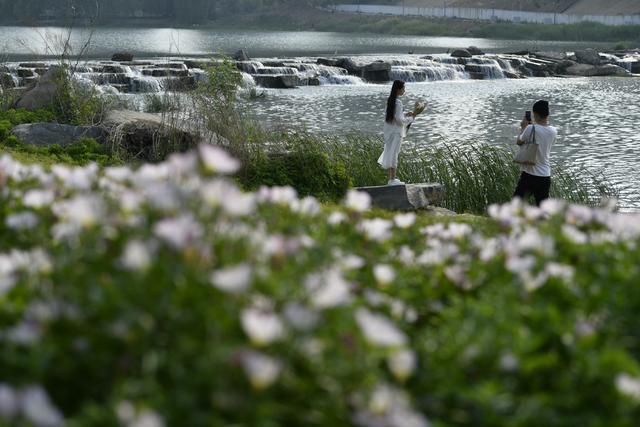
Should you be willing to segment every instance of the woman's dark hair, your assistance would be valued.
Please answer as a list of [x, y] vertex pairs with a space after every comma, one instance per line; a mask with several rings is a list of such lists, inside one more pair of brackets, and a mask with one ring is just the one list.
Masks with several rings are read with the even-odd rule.
[[537, 114], [539, 116], [544, 119], [548, 117], [550, 112], [549, 111], [549, 102], [545, 100], [538, 100], [533, 106], [533, 112]]
[[405, 82], [401, 80], [394, 80], [390, 95], [387, 102], [386, 117], [385, 121], [388, 123], [392, 123], [395, 117], [396, 101], [398, 94], [405, 86]]

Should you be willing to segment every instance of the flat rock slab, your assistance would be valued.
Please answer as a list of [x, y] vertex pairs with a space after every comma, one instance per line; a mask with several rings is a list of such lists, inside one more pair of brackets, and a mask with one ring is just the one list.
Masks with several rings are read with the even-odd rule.
[[12, 129], [12, 134], [26, 144], [38, 146], [48, 146], [56, 144], [61, 146], [65, 146], [73, 143], [83, 138], [92, 138], [100, 142], [104, 140], [106, 135], [103, 129], [93, 126], [75, 126], [53, 123], [35, 123], [33, 124], [23, 124], [16, 126]]
[[384, 209], [393, 210], [411, 210], [428, 209], [439, 205], [443, 200], [445, 190], [443, 184], [433, 183], [421, 183], [419, 184], [410, 184], [391, 186], [383, 186], [365, 187], [357, 188], [357, 190], [368, 193], [371, 197], [373, 206]]

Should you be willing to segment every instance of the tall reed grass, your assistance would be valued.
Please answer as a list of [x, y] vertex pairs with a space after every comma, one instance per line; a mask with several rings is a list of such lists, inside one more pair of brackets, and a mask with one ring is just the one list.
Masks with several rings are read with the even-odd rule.
[[[503, 203], [511, 200], [519, 175], [519, 168], [513, 162], [513, 153], [509, 148], [463, 141], [444, 141], [432, 145], [417, 147], [404, 147], [399, 160], [399, 178], [408, 183], [438, 182], [444, 185], [446, 192], [443, 206], [456, 212], [484, 214], [488, 206], [495, 203]], [[299, 145], [313, 152], [324, 152], [334, 161], [344, 166], [354, 186], [385, 185], [386, 173], [376, 162], [382, 150], [383, 142], [380, 137], [361, 133], [350, 133], [343, 136], [312, 134], [304, 131], [268, 136], [269, 145], [253, 142], [254, 150], [288, 150]], [[595, 172], [582, 169], [578, 171], [568, 169], [557, 164], [553, 169], [551, 196], [577, 203], [594, 206], [599, 205], [604, 198], [617, 198], [618, 190], [603, 177]]]

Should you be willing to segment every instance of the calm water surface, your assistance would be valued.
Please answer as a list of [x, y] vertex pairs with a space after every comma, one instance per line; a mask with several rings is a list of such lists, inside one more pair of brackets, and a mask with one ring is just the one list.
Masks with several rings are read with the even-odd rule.
[[[77, 53], [90, 36], [92, 41], [86, 54], [91, 57], [109, 58], [115, 52], [126, 50], [134, 53], [139, 57], [176, 55], [195, 56], [205, 56], [220, 52], [233, 52], [243, 47], [253, 56], [286, 56], [381, 53], [442, 53], [448, 49], [466, 47], [474, 45], [488, 52], [505, 52], [525, 49], [556, 50], [571, 50], [587, 46], [593, 47], [593, 43], [542, 42], [441, 37], [396, 36], [368, 34], [350, 34], [325, 32], [258, 31], [201, 29], [141, 28], [101, 28], [93, 31], [78, 29], [72, 33], [71, 42]], [[0, 49], [10, 60], [37, 57], [44, 55], [55, 56], [61, 40], [66, 38], [66, 30], [59, 27], [0, 27]]]

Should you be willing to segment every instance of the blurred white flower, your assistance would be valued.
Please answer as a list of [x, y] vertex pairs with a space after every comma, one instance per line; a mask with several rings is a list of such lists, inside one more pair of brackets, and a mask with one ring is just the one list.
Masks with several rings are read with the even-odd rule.
[[576, 336], [580, 338], [584, 338], [592, 336], [597, 332], [597, 325], [592, 321], [583, 319], [579, 319], [576, 323], [575, 328], [575, 332]]
[[56, 427], [64, 425], [64, 419], [60, 411], [54, 407], [46, 391], [41, 386], [30, 386], [22, 391], [21, 398], [22, 412], [25, 418], [38, 427]]
[[120, 261], [125, 268], [134, 271], [145, 271], [150, 265], [152, 260], [150, 250], [144, 242], [137, 240], [128, 241]]
[[540, 207], [543, 212], [551, 216], [557, 215], [563, 212], [566, 208], [567, 204], [564, 200], [556, 199], [547, 199], [542, 202]]
[[362, 258], [358, 256], [353, 254], [349, 254], [345, 255], [341, 253], [336, 256], [342, 269], [347, 271], [352, 270], [356, 270], [360, 269], [366, 265], [366, 261]]
[[115, 182], [121, 183], [125, 181], [130, 179], [133, 175], [131, 169], [127, 167], [108, 167], [104, 169], [104, 176]]
[[175, 248], [182, 249], [198, 241], [203, 233], [203, 227], [189, 214], [185, 214], [178, 217], [165, 219], [155, 224], [154, 229], [154, 234], [165, 241]]
[[447, 230], [446, 237], [450, 239], [458, 240], [468, 236], [472, 233], [472, 229], [470, 225], [462, 223], [452, 223], [448, 225]]
[[54, 165], [51, 167], [52, 173], [57, 179], [61, 181], [66, 188], [77, 190], [89, 190], [97, 180], [99, 168], [96, 163], [91, 163], [83, 167], [70, 167], [59, 164]]
[[545, 265], [545, 272], [549, 277], [553, 277], [558, 278], [567, 283], [573, 281], [575, 269], [571, 266], [552, 262]]
[[22, 202], [24, 206], [36, 209], [40, 209], [53, 203], [55, 196], [53, 191], [47, 190], [34, 189], [26, 192], [22, 199]]
[[469, 290], [473, 287], [467, 277], [467, 271], [463, 266], [459, 265], [447, 266], [444, 271], [445, 275], [452, 283], [465, 290]]
[[290, 206], [297, 202], [298, 198], [296, 190], [293, 188], [288, 186], [282, 187], [268, 187], [264, 186], [260, 188], [258, 194], [258, 198], [259, 202], [276, 204]]
[[224, 150], [209, 144], [202, 144], [197, 148], [199, 149], [200, 157], [204, 166], [207, 171], [222, 174], [232, 174], [238, 171], [240, 167], [240, 162], [231, 156]]
[[565, 238], [566, 238], [570, 241], [575, 244], [585, 244], [588, 242], [589, 238], [587, 234], [581, 231], [573, 225], [566, 224], [562, 226], [562, 232]]
[[127, 425], [133, 421], [136, 415], [136, 410], [133, 404], [129, 401], [120, 401], [116, 406], [115, 411], [118, 418], [120, 422]]
[[521, 252], [526, 251], [532, 251], [539, 252], [550, 257], [554, 250], [554, 243], [552, 239], [546, 236], [541, 235], [537, 229], [530, 227], [517, 237], [516, 244], [517, 250]]
[[394, 281], [396, 277], [395, 271], [390, 265], [386, 264], [379, 264], [374, 266], [373, 270], [374, 276], [378, 284], [384, 286], [388, 285]]
[[313, 197], [308, 196], [300, 200], [292, 206], [292, 210], [303, 215], [314, 216], [320, 213], [321, 209], [320, 203]]
[[383, 242], [389, 239], [391, 235], [392, 222], [390, 221], [379, 218], [368, 220], [364, 220], [359, 224], [359, 228], [369, 239], [380, 242]]
[[386, 385], [378, 385], [375, 389], [371, 395], [369, 402], [368, 409], [375, 414], [383, 414], [387, 412], [392, 406], [396, 397], [396, 390]]
[[80, 195], [68, 200], [56, 203], [52, 206], [52, 210], [59, 218], [73, 226], [90, 227], [96, 224], [104, 215], [104, 204], [96, 195]]
[[407, 349], [402, 349], [392, 353], [387, 359], [387, 363], [391, 372], [397, 380], [403, 381], [413, 374], [416, 368], [417, 362], [417, 358], [414, 351]]
[[278, 360], [255, 351], [248, 351], [243, 354], [242, 363], [246, 374], [252, 386], [258, 390], [262, 390], [272, 385], [277, 379], [282, 369], [282, 365]]
[[23, 345], [31, 345], [35, 344], [40, 340], [41, 332], [39, 325], [35, 322], [23, 320], [16, 325], [5, 330], [5, 337], [10, 342]]
[[222, 291], [232, 293], [240, 293], [245, 291], [249, 287], [252, 277], [252, 268], [247, 262], [233, 266], [218, 270], [211, 273], [210, 280], [212, 285]]
[[285, 305], [283, 312], [285, 318], [293, 328], [302, 331], [308, 331], [314, 328], [317, 324], [320, 318], [319, 314], [317, 312], [310, 309], [301, 304], [293, 302], [290, 302]]
[[405, 334], [399, 329], [388, 319], [382, 315], [373, 313], [363, 308], [359, 308], [355, 315], [356, 321], [367, 341], [374, 345], [385, 347], [401, 347], [406, 345], [408, 340]]
[[316, 308], [323, 309], [330, 308], [346, 304], [351, 301], [351, 296], [349, 284], [344, 278], [341, 272], [337, 268], [333, 268], [323, 272], [308, 275], [305, 280], [305, 287], [309, 293], [312, 306]]
[[506, 261], [506, 267], [511, 273], [517, 274], [526, 272], [530, 272], [536, 264], [536, 259], [532, 256], [526, 256], [522, 257], [518, 256], [509, 256]]
[[256, 198], [254, 194], [248, 193], [242, 193], [239, 191], [232, 191], [227, 194], [227, 197], [222, 199], [222, 206], [226, 213], [232, 216], [247, 216], [252, 214], [255, 212], [256, 204]]
[[185, 153], [172, 153], [169, 157], [166, 162], [170, 170], [172, 177], [180, 177], [188, 175], [192, 173], [196, 169], [198, 160], [195, 151], [190, 151]]
[[414, 224], [416, 220], [416, 214], [411, 212], [404, 214], [399, 214], [394, 217], [394, 222], [397, 227], [402, 229], [406, 229], [409, 228], [414, 225]]
[[567, 223], [580, 226], [590, 224], [595, 218], [594, 210], [592, 208], [582, 205], [570, 205], [567, 210], [565, 217]]
[[615, 380], [615, 384], [618, 392], [640, 403], [640, 377], [634, 377], [626, 373], [618, 374]]
[[165, 425], [163, 418], [155, 411], [148, 410], [144, 410], [138, 414], [131, 422], [127, 424], [127, 427], [164, 427]]
[[519, 362], [517, 358], [510, 352], [505, 352], [500, 358], [499, 364], [501, 369], [506, 372], [513, 372], [517, 370], [519, 366]]
[[32, 212], [23, 212], [15, 214], [8, 215], [5, 221], [6, 226], [12, 229], [17, 230], [25, 230], [34, 228], [38, 224], [39, 220], [37, 215]]
[[259, 308], [249, 308], [243, 310], [241, 314], [241, 323], [244, 331], [253, 343], [260, 346], [267, 345], [280, 339], [284, 336], [285, 330], [282, 322], [277, 314], [270, 310]]
[[327, 220], [328, 224], [335, 226], [340, 224], [347, 220], [347, 216], [343, 212], [335, 211], [330, 214]]
[[17, 414], [20, 409], [20, 403], [19, 394], [12, 388], [8, 385], [4, 383], [0, 383], [0, 418], [10, 419]]
[[371, 198], [368, 193], [355, 190], [351, 189], [347, 193], [344, 204], [348, 208], [354, 211], [359, 212], [363, 212], [370, 209], [371, 205]]
[[398, 254], [397, 255], [398, 259], [406, 266], [408, 266], [414, 264], [416, 256], [414, 251], [408, 246], [407, 245], [403, 245], [400, 249]]
[[155, 164], [145, 163], [136, 170], [134, 176], [132, 177], [132, 181], [138, 189], [143, 189], [152, 183], [166, 181], [170, 175], [169, 167], [165, 163]]
[[384, 385], [378, 385], [371, 395], [367, 407], [356, 411], [353, 417], [354, 424], [363, 427], [429, 427], [429, 423], [425, 417], [411, 408], [407, 395], [400, 390]]

